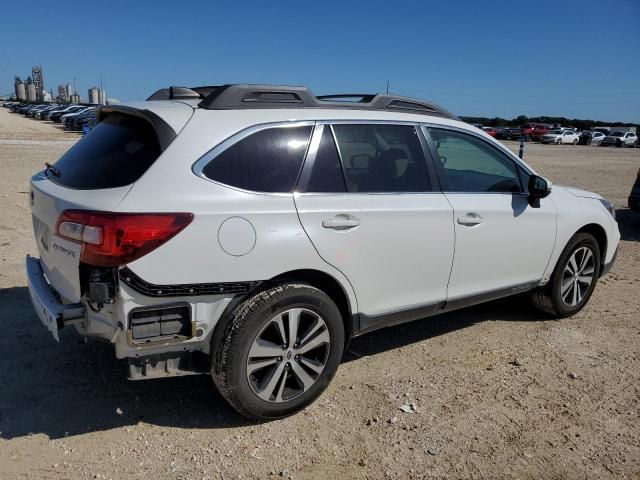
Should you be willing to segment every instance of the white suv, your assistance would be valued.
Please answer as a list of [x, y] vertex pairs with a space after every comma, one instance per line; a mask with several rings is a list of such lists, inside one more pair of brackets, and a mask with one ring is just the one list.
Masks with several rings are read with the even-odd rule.
[[598, 195], [569, 187], [553, 186], [494, 139], [432, 103], [388, 95], [314, 97], [306, 87], [227, 85], [189, 89], [174, 87], [158, 91], [145, 102], [99, 108], [96, 127], [52, 165], [32, 178], [31, 193], [34, 231], [40, 258], [27, 258], [29, 288], [36, 312], [57, 340], [60, 328], [72, 324], [81, 335], [106, 339], [114, 345], [116, 357], [127, 361], [131, 380], [210, 372], [222, 395], [241, 413], [253, 419], [277, 418], [294, 413], [311, 403], [329, 385], [349, 339], [373, 330], [530, 290], [535, 306], [555, 317], [568, 317], [583, 308], [599, 278], [612, 267], [620, 236], [613, 206]]

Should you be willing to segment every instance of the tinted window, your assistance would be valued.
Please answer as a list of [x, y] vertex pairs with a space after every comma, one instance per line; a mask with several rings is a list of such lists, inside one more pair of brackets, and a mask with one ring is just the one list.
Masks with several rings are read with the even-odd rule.
[[113, 113], [104, 119], [85, 137], [78, 142], [56, 162], [55, 168], [60, 172], [60, 176], [49, 176], [51, 180], [64, 186], [80, 189], [98, 189], [118, 187], [128, 185], [136, 181], [161, 154], [154, 128], [146, 121], [137, 117]]
[[309, 181], [305, 192], [346, 192], [346, 188], [339, 156], [336, 148], [331, 129], [329, 126], [325, 126], [322, 137], [310, 175]]
[[344, 168], [348, 191], [353, 192], [422, 192], [430, 190], [430, 183], [426, 163], [417, 133], [413, 126], [385, 125], [333, 125], [334, 130]]
[[312, 126], [302, 127], [279, 127], [265, 129], [252, 134], [234, 144], [220, 154], [204, 167], [203, 174], [210, 179], [235, 187], [260, 192], [285, 193], [293, 190], [308, 145]]
[[430, 134], [436, 146], [442, 165], [446, 182], [446, 191], [453, 192], [521, 192], [521, 185], [517, 170], [513, 161], [483, 140], [468, 134], [440, 129], [429, 129]]

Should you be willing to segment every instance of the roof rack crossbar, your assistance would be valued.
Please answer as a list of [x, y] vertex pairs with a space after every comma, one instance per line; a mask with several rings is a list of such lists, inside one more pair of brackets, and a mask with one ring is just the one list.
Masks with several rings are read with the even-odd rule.
[[182, 87], [171, 87], [158, 90], [146, 100], [201, 99], [197, 107], [210, 110], [253, 109], [297, 108], [331, 108], [369, 110], [394, 111], [443, 117], [458, 120], [454, 114], [435, 104], [412, 98], [380, 93], [374, 94], [339, 94], [316, 96], [305, 86], [234, 84], [228, 84], [220, 86]]

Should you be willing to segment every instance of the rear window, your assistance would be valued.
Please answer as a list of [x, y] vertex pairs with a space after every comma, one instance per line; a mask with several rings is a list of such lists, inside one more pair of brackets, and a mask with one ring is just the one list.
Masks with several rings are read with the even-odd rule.
[[112, 113], [95, 126], [91, 133], [79, 141], [58, 160], [54, 166], [60, 175], [48, 177], [54, 182], [70, 188], [81, 189], [102, 189], [119, 187], [131, 184], [141, 177], [142, 175], [159, 156], [161, 151], [155, 131], [147, 121], [134, 116]]

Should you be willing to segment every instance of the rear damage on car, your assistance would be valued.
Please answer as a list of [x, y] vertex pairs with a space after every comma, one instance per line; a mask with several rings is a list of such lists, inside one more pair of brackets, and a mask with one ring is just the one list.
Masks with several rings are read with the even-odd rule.
[[[83, 336], [106, 340], [114, 344], [117, 358], [128, 358], [129, 378], [136, 379], [195, 373], [207, 370], [208, 344], [194, 317], [195, 301], [190, 301], [188, 289], [173, 295], [142, 295], [129, 285], [137, 279], [127, 265], [165, 244], [190, 225], [194, 217], [192, 212], [120, 211], [116, 208], [128, 194], [133, 186], [161, 156], [193, 115], [193, 106], [180, 102], [146, 102], [140, 106], [103, 107], [97, 111], [97, 126], [57, 161], [31, 178], [32, 219], [38, 258], [27, 256], [26, 265], [30, 295], [36, 312], [55, 340], [60, 341], [60, 330], [71, 325]], [[213, 295], [197, 299], [214, 305], [219, 298]]]

